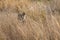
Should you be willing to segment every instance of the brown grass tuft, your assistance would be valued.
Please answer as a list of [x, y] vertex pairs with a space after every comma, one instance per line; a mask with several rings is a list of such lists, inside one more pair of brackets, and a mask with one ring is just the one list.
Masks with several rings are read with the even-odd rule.
[[[51, 6], [48, 1], [47, 3], [46, 1], [46, 3], [42, 1], [41, 2], [37, 1], [25, 0], [0, 0], [0, 40], [60, 40], [60, 16], [59, 11], [54, 10], [54, 13]], [[19, 20], [18, 18], [18, 14], [25, 12], [23, 13], [25, 13], [24, 20], [23, 22], [23, 20]]]

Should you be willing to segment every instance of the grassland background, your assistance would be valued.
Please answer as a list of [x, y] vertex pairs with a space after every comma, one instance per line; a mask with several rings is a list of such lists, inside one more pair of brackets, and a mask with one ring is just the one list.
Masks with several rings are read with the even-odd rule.
[[[60, 0], [0, 0], [0, 40], [60, 40]], [[25, 16], [24, 22], [20, 22], [19, 18], [18, 20], [18, 15], [19, 11], [20, 13], [25, 12], [26, 17], [25, 15], [24, 18]]]

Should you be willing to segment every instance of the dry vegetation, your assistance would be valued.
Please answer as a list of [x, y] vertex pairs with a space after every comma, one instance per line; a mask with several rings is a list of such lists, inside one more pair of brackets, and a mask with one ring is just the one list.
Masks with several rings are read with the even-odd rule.
[[[60, 40], [60, 5], [59, 7], [60, 1], [58, 0], [0, 0], [0, 40]], [[20, 20], [18, 18], [18, 14], [20, 14], [24, 12], [25, 14], [24, 19]]]

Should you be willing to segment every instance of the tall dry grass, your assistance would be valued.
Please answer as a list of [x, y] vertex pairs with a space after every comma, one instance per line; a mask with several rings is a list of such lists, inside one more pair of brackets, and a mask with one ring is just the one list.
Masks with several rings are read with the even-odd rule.
[[[60, 40], [60, 16], [59, 12], [54, 10], [54, 13], [51, 6], [49, 2], [46, 2], [46, 3], [42, 1], [41, 2], [37, 1], [25, 0], [0, 0], [0, 40]], [[24, 15], [25, 18], [23, 23], [22, 21], [18, 19], [18, 14], [21, 13], [22, 13], [25, 12], [25, 17]]]

